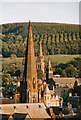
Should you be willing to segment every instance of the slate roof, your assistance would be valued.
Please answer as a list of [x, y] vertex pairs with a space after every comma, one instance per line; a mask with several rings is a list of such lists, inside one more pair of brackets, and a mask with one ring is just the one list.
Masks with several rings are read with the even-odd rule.
[[63, 77], [61, 78], [54, 78], [52, 79], [56, 82], [54, 83], [59, 83], [60, 86], [64, 87], [66, 85], [70, 88], [74, 86], [74, 81], [75, 83], [76, 79], [79, 84], [79, 79], [73, 78]]
[[18, 119], [18, 115], [20, 118], [20, 115], [24, 117], [28, 114], [31, 118], [42, 118], [43, 119], [50, 118], [50, 117], [47, 113], [45, 109], [46, 109], [45, 105], [42, 103], [24, 103], [26, 104], [22, 103], [24, 104], [1, 104], [0, 107], [0, 114], [4, 115], [3, 116], [7, 115], [7, 116], [11, 115], [15, 117], [17, 116]]

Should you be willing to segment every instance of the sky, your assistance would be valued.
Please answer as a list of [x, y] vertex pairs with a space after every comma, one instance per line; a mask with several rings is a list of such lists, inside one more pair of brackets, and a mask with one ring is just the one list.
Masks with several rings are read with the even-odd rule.
[[55, 23], [53, 22], [60, 23], [79, 24], [79, 0], [77, 1], [78, 0], [74, 0], [76, 1], [70, 0], [70, 2], [64, 2], [60, 2], [57, 0], [59, 2], [33, 2], [30, 0], [32, 2], [27, 2], [23, 0], [24, 1], [18, 2], [17, 1], [17, 0], [16, 1], [15, 3], [15, 0], [11, 2], [8, 1], [10, 0], [2, 0], [4, 1], [0, 2], [0, 10], [1, 8], [0, 12], [1, 16], [0, 14], [0, 24], [20, 22], [29, 22], [27, 21], [31, 20], [31, 22], [51, 22]]

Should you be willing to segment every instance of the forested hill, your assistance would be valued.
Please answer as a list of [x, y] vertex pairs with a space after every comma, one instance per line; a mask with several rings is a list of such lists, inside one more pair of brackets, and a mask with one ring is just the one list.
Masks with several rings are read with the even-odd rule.
[[[62, 24], [56, 23], [32, 23], [31, 25], [32, 27], [33, 37], [35, 49], [35, 55], [37, 56], [39, 53], [39, 43], [40, 39], [42, 41], [43, 53], [45, 55], [63, 54], [79, 54], [79, 46], [78, 48], [79, 40], [79, 26], [77, 25]], [[3, 57], [8, 57], [12, 55], [10, 54], [14, 54], [18, 57], [23, 57], [25, 55], [25, 51], [27, 43], [28, 31], [28, 23], [15, 23], [11, 24], [6, 24], [2, 25], [2, 51]]]

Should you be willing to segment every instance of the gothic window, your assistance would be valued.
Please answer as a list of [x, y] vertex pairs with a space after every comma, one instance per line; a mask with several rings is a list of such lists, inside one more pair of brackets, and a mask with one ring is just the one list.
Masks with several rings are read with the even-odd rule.
[[49, 96], [47, 98], [49, 101]]
[[35, 89], [35, 78], [33, 78], [33, 89]]
[[33, 103], [36, 103], [36, 99], [34, 95], [33, 96]]
[[45, 99], [46, 101], [46, 97], [45, 95]]
[[38, 65], [39, 70], [40, 69], [40, 65]]
[[41, 70], [41, 66], [40, 64], [40, 68]]

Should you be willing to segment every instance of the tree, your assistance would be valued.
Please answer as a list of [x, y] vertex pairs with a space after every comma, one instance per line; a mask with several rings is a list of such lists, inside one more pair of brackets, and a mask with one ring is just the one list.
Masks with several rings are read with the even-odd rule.
[[16, 77], [20, 76], [21, 72], [19, 69], [16, 71], [15, 70], [14, 76], [18, 76]]
[[12, 54], [10, 58], [10, 59], [14, 59], [18, 57], [14, 54]]
[[2, 74], [2, 86], [6, 86], [8, 82], [9, 83], [12, 83], [13, 79], [11, 78], [10, 74]]
[[62, 75], [61, 73], [62, 77], [67, 77], [66, 71], [64, 70], [62, 70]]
[[77, 93], [78, 82], [76, 81], [75, 80], [74, 87], [74, 92]]
[[40, 79], [43, 77], [44, 77], [43, 72], [41, 69], [37, 69], [37, 78]]
[[66, 71], [68, 77], [72, 77], [76, 76], [76, 70], [72, 64], [71, 64], [67, 66]]

